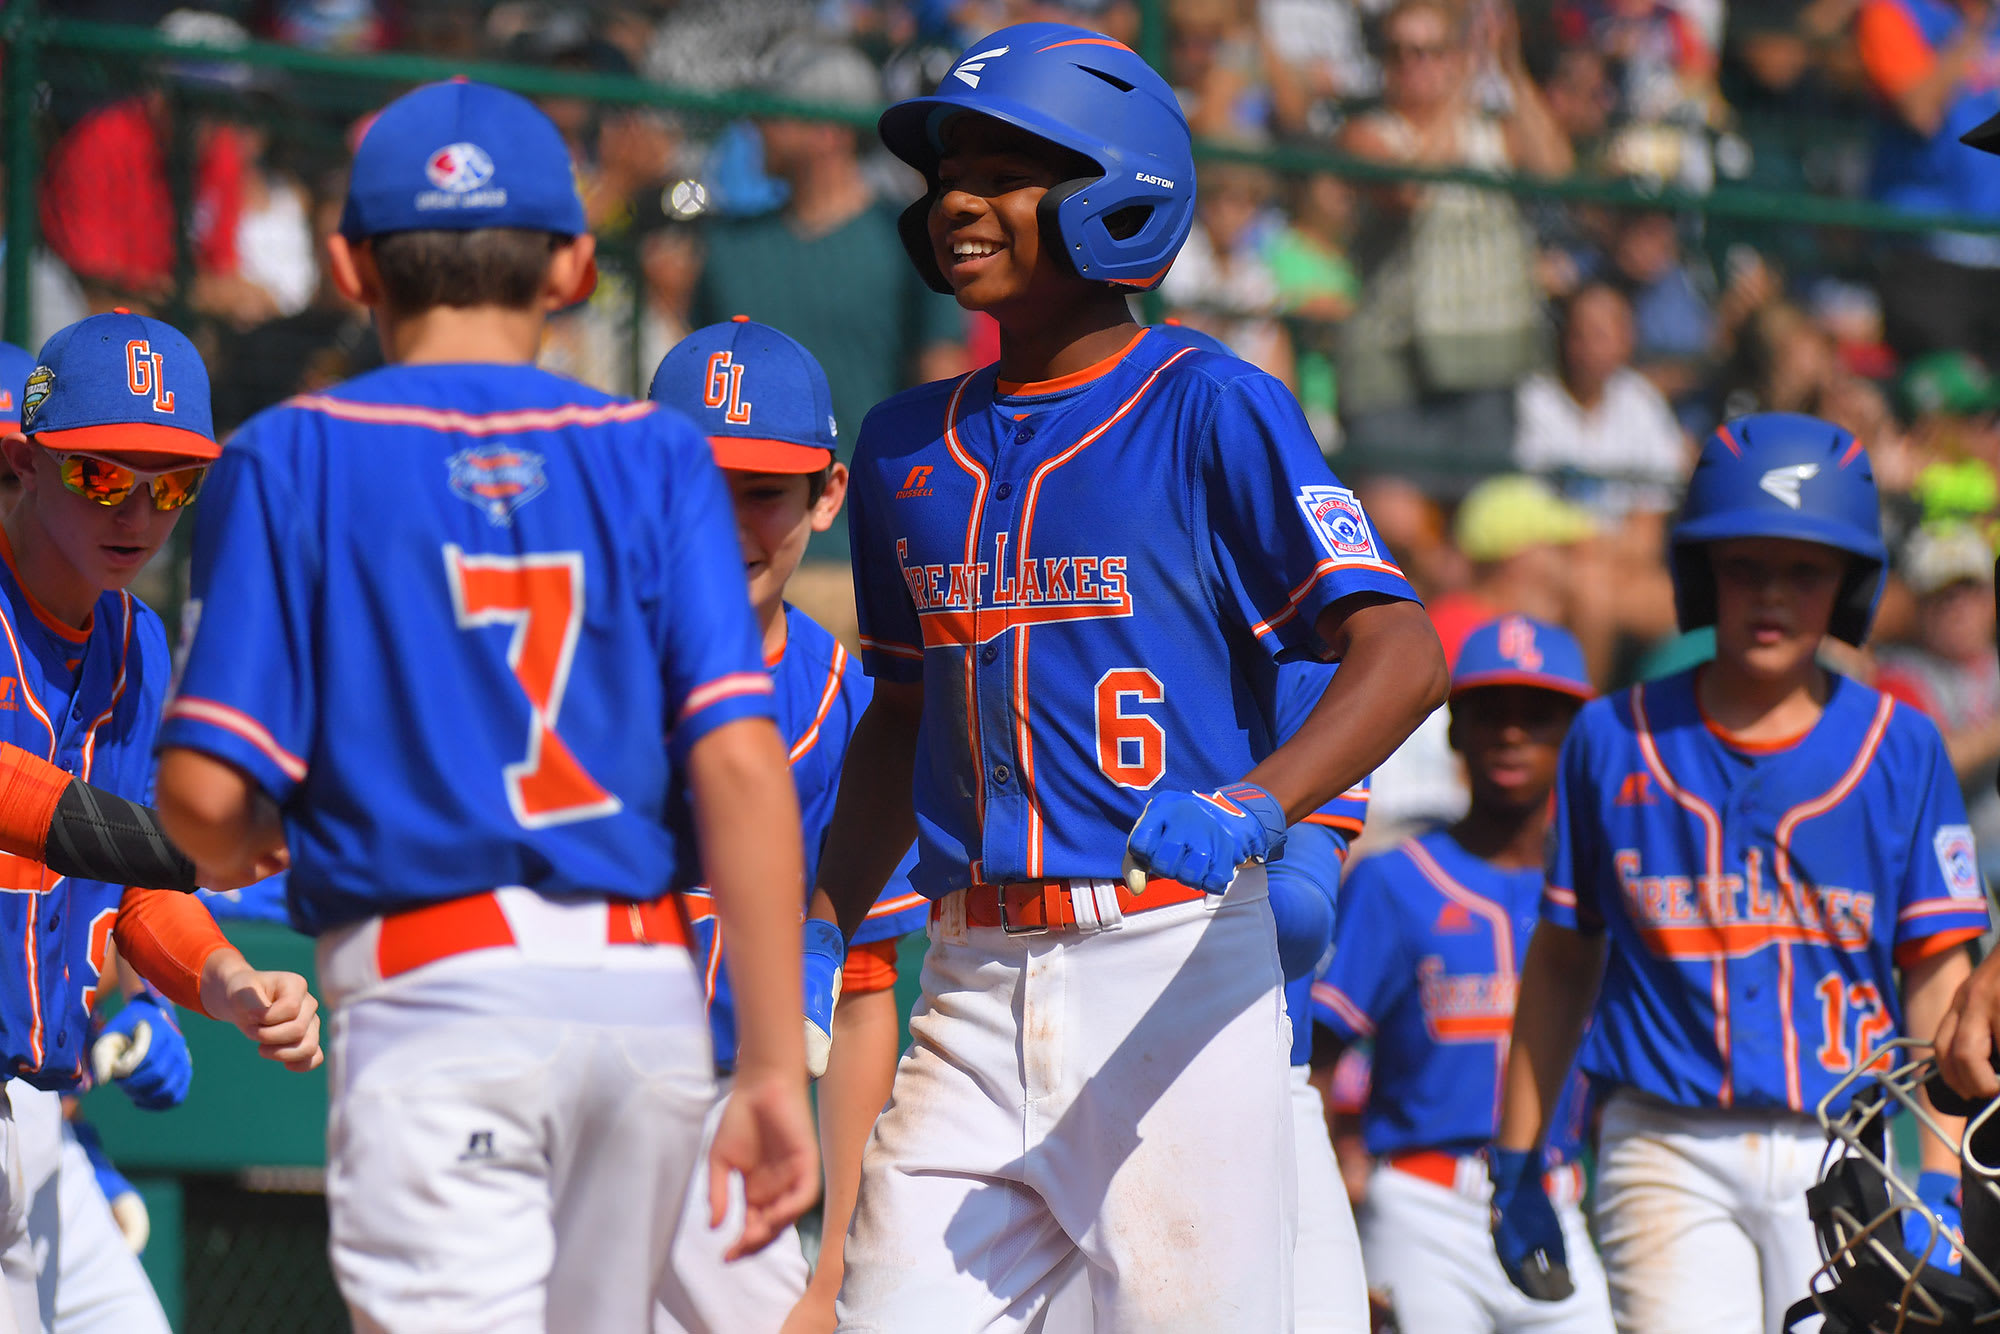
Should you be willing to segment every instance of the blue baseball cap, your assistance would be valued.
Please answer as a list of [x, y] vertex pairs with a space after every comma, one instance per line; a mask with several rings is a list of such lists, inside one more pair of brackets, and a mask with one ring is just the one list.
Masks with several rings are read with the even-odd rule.
[[1450, 697], [1455, 700], [1467, 690], [1495, 686], [1527, 686], [1587, 699], [1594, 697], [1580, 644], [1570, 632], [1559, 626], [1521, 615], [1507, 615], [1474, 628], [1463, 642], [1450, 681]]
[[20, 428], [21, 402], [26, 382], [36, 363], [33, 355], [17, 345], [0, 341], [0, 433], [16, 433]]
[[395, 100], [372, 120], [356, 148], [339, 232], [352, 241], [396, 231], [516, 228], [576, 236], [587, 230], [570, 153], [556, 127], [537, 106], [517, 94], [473, 81], [455, 80], [421, 87]]
[[59, 331], [46, 342], [23, 384], [19, 429], [40, 445], [63, 452], [152, 452], [213, 460], [221, 451], [213, 433], [208, 375], [200, 355], [186, 337], [165, 322], [119, 310], [86, 318]]
[[818, 473], [834, 462], [838, 439], [829, 386], [823, 369], [804, 346], [783, 332], [741, 316], [696, 330], [667, 353], [653, 377], [647, 396], [692, 418], [709, 438], [718, 467], [739, 471], [794, 474]]

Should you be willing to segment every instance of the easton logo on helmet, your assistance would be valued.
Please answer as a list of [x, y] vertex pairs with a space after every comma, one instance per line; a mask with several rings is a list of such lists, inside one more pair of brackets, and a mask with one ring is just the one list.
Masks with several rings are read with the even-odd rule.
[[1820, 471], [1818, 463], [1805, 463], [1774, 468], [1764, 473], [1758, 484], [1759, 488], [1794, 510], [1801, 509], [1801, 486], [1803, 482], [1816, 476]]
[[969, 55], [952, 72], [952, 76], [962, 81], [968, 86], [976, 89], [980, 81], [977, 71], [983, 70], [986, 61], [1006, 54], [1010, 50], [1008, 45]]
[[1170, 190], [1175, 189], [1175, 183], [1171, 180], [1143, 172], [1135, 172], [1134, 179], [1140, 183], [1160, 186]]

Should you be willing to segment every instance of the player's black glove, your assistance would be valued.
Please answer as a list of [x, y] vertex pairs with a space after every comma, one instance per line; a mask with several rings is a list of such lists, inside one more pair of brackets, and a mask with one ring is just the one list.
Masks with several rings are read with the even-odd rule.
[[1560, 1222], [1546, 1191], [1541, 1153], [1491, 1148], [1486, 1151], [1492, 1188], [1492, 1232], [1497, 1256], [1509, 1280], [1528, 1297], [1540, 1301], [1561, 1301], [1575, 1291], [1566, 1266], [1566, 1251]]

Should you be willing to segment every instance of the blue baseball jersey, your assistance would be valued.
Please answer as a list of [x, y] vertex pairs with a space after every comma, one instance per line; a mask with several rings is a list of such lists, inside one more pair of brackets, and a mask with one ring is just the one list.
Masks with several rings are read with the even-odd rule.
[[[171, 668], [163, 626], [157, 616], [129, 593], [107, 592], [97, 597], [87, 632], [80, 633], [51, 616], [19, 582], [4, 534], [0, 538], [0, 738], [124, 799], [152, 804], [152, 749]], [[85, 1076], [90, 1012], [125, 886], [58, 876], [37, 861], [0, 852], [0, 934], [9, 962], [0, 972], [0, 1073], [57, 1092], [74, 1089]]]
[[1787, 748], [1758, 750], [1730, 740], [1704, 716], [1695, 691], [1697, 671], [1686, 671], [1587, 704], [1567, 737], [1559, 774], [1543, 919], [1584, 933], [1609, 933], [1609, 961], [1581, 1064], [1596, 1080], [1627, 1085], [1677, 1106], [1812, 1109], [1839, 1079], [1904, 1027], [1892, 969], [1986, 930], [1987, 906], [1958, 784], [1936, 727], [1920, 713], [1837, 674], [1822, 716], [1810, 731]]
[[281, 872], [239, 889], [227, 891], [198, 890], [199, 896], [217, 921], [258, 921], [290, 926], [291, 916], [287, 898], [289, 872]]
[[1331, 475], [1294, 399], [1277, 380], [1235, 359], [1143, 332], [1097, 373], [1036, 386], [1001, 385], [993, 368], [903, 393], [878, 406], [861, 425], [850, 487], [850, 520], [864, 663], [870, 675], [925, 687], [915, 779], [920, 858], [913, 884], [933, 897], [978, 881], [1120, 876], [1127, 833], [1153, 792], [1210, 789], [1240, 778], [1276, 743], [1276, 660], [1318, 655], [1317, 616], [1355, 593], [1415, 598], [1352, 494]]
[[[1362, 1122], [1366, 1146], [1375, 1155], [1438, 1147], [1466, 1151], [1489, 1142], [1496, 1128], [1505, 1078], [1519, 976], [1544, 890], [1541, 870], [1506, 871], [1466, 851], [1448, 832], [1439, 829], [1355, 865], [1342, 892], [1332, 962], [1312, 990], [1316, 1018], [1346, 1042], [1374, 1037], [1373, 1079]], [[1584, 1099], [1581, 1078], [1571, 1077], [1556, 1110], [1548, 1143], [1551, 1164], [1574, 1158], [1581, 1136]]]
[[[802, 817], [808, 888], [816, 883], [816, 869], [834, 813], [839, 782], [851, 735], [872, 694], [872, 684], [837, 639], [803, 612], [786, 605], [786, 641], [780, 656], [766, 663], [774, 682], [778, 725], [787, 746]], [[730, 986], [719, 943], [722, 934], [705, 887], [687, 891], [695, 938], [695, 956], [703, 971], [714, 1047], [721, 1065], [733, 1065], [736, 1033]], [[910, 888], [907, 878], [916, 858], [912, 848], [850, 942], [857, 945], [892, 939], [926, 927], [930, 902]]]
[[212, 470], [195, 537], [192, 580], [199, 625], [160, 743], [206, 751], [243, 768], [280, 806], [292, 855], [288, 894], [295, 926], [312, 933], [377, 914], [507, 886], [647, 901], [671, 889], [686, 852], [664, 821], [679, 756], [698, 738], [734, 719], [772, 716], [772, 679], [762, 663], [729, 501], [707, 443], [683, 417], [649, 403], [627, 403], [526, 365], [388, 366], [329, 392], [293, 399], [247, 422]]

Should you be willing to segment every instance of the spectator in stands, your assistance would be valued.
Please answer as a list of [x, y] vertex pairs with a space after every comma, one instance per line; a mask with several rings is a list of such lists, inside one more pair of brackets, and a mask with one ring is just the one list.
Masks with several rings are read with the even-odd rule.
[[1748, 315], [1737, 335], [1735, 350], [1723, 373], [1724, 397], [1720, 413], [1722, 420], [1764, 410], [1818, 414], [1822, 399], [1841, 374], [1834, 340], [1795, 305], [1775, 300], [1758, 307]]
[[1618, 117], [1631, 122], [1656, 123], [1690, 114], [1704, 122], [1714, 94], [1715, 56], [1710, 41], [1684, 9], [1661, 0], [1556, 0], [1551, 14], [1559, 42], [1566, 47], [1591, 49], [1605, 54], [1617, 74]]
[[[167, 148], [171, 132], [169, 99], [155, 89], [114, 102], [86, 115], [63, 136], [48, 155], [39, 200], [41, 228], [51, 250], [75, 272], [94, 311], [123, 303], [149, 308], [165, 301], [172, 292], [176, 259], [176, 214], [167, 169]], [[205, 123], [194, 129], [193, 207], [188, 218], [188, 241], [197, 282], [207, 289], [208, 304], [224, 304], [234, 290], [238, 264], [236, 229], [242, 210], [245, 158], [241, 138], [228, 125]]]
[[1609, 283], [1593, 282], [1581, 287], [1562, 304], [1558, 326], [1559, 370], [1532, 374], [1518, 389], [1514, 462], [1523, 471], [1552, 479], [1566, 495], [1610, 523], [1636, 511], [1658, 515], [1673, 510], [1690, 464], [1689, 444], [1663, 395], [1631, 365], [1634, 343], [1632, 310], [1624, 296]]
[[1289, 82], [1285, 71], [1268, 50], [1257, 27], [1251, 6], [1243, 0], [1172, 0], [1167, 12], [1171, 46], [1167, 75], [1197, 136], [1258, 143], [1267, 138], [1273, 117], [1272, 73], [1282, 82]]
[[1899, 572], [1918, 602], [1918, 641], [1912, 645], [1893, 645], [1879, 650], [1878, 688], [1929, 713], [1943, 733], [1948, 754], [1961, 783], [1985, 874], [2000, 877], [2000, 794], [1996, 794], [1995, 779], [2000, 773], [2000, 662], [1996, 662], [1992, 548], [1970, 526], [1918, 531], [1905, 546]]
[[221, 334], [213, 363], [212, 392], [214, 422], [220, 438], [257, 412], [295, 394], [312, 392], [346, 380], [382, 363], [380, 351], [368, 312], [340, 296], [324, 266], [325, 240], [336, 230], [345, 193], [345, 173], [333, 172], [316, 182], [310, 209], [311, 253], [317, 260], [316, 285], [305, 308], [243, 330], [227, 329]]
[[[1856, 21], [1857, 46], [1883, 115], [1870, 192], [1875, 199], [1915, 212], [2000, 216], [2000, 176], [1988, 159], [1961, 146], [1958, 137], [2000, 110], [2000, 38], [1987, 0], [1864, 0]], [[1946, 232], [1893, 247], [1883, 260], [1881, 284], [1886, 330], [1891, 346], [1906, 359], [1941, 347], [1970, 349], [1992, 364], [2000, 364], [2000, 236]]]
[[[1461, 494], [1481, 477], [1506, 468], [1512, 443], [1512, 386], [1540, 360], [1540, 318], [1528, 238], [1514, 203], [1504, 194], [1461, 185], [1407, 185], [1370, 189], [1355, 252], [1364, 294], [1341, 339], [1340, 374], [1347, 472], [1399, 472], [1446, 496]], [[1469, 101], [1470, 54], [1458, 11], [1439, 0], [1400, 0], [1382, 20], [1385, 83], [1383, 108], [1350, 121], [1340, 137], [1343, 147], [1361, 157], [1407, 165], [1562, 175], [1572, 164], [1571, 147], [1524, 70], [1516, 23], [1490, 23], [1492, 57], [1507, 79], [1514, 112], [1503, 120], [1482, 115]]]
[[1631, 302], [1634, 343], [1631, 363], [1674, 405], [1685, 429], [1708, 425], [1696, 419], [1713, 413], [1700, 394], [1711, 369], [1717, 332], [1715, 314], [1684, 262], [1678, 228], [1671, 214], [1635, 211], [1622, 215], [1612, 245], [1609, 276]]
[[[827, 370], [841, 440], [850, 442], [868, 408], [909, 384], [947, 377], [965, 370], [963, 313], [951, 298], [932, 292], [914, 272], [899, 238], [896, 218], [906, 202], [879, 199], [860, 166], [856, 128], [843, 124], [774, 118], [759, 122], [766, 171], [789, 185], [790, 197], [782, 210], [756, 217], [712, 220], [704, 237], [707, 253], [690, 318], [697, 327], [743, 314], [783, 330], [803, 343]], [[802, 41], [786, 50], [775, 63], [769, 86], [794, 98], [873, 111], [879, 104], [879, 80], [873, 65], [850, 47]], [[844, 538], [845, 525], [835, 525], [835, 549]]]
[[1290, 192], [1289, 223], [1269, 242], [1267, 259], [1294, 350], [1295, 392], [1320, 441], [1329, 442], [1336, 438], [1337, 383], [1334, 362], [1339, 326], [1352, 314], [1360, 287], [1347, 253], [1354, 216], [1353, 192], [1345, 182], [1330, 173], [1316, 172], [1296, 178]]
[[1587, 46], [1555, 47], [1547, 75], [1538, 82], [1552, 118], [1568, 140], [1578, 169], [1588, 170], [1598, 159], [1619, 96], [1610, 78], [1604, 54]]
[[1353, 0], [1261, 0], [1257, 12], [1262, 38], [1280, 76], [1273, 83], [1273, 128], [1282, 136], [1328, 133], [1339, 121], [1341, 104], [1371, 96], [1380, 88], [1381, 72], [1364, 40], [1360, 14]]
[[1274, 318], [1280, 302], [1276, 279], [1266, 256], [1266, 243], [1273, 231], [1268, 206], [1273, 187], [1269, 174], [1255, 167], [1225, 163], [1205, 168], [1200, 175], [1196, 225], [1162, 285], [1161, 293], [1182, 321], [1219, 337], [1244, 359], [1276, 376], [1289, 387], [1294, 385], [1292, 347], [1284, 327]]

